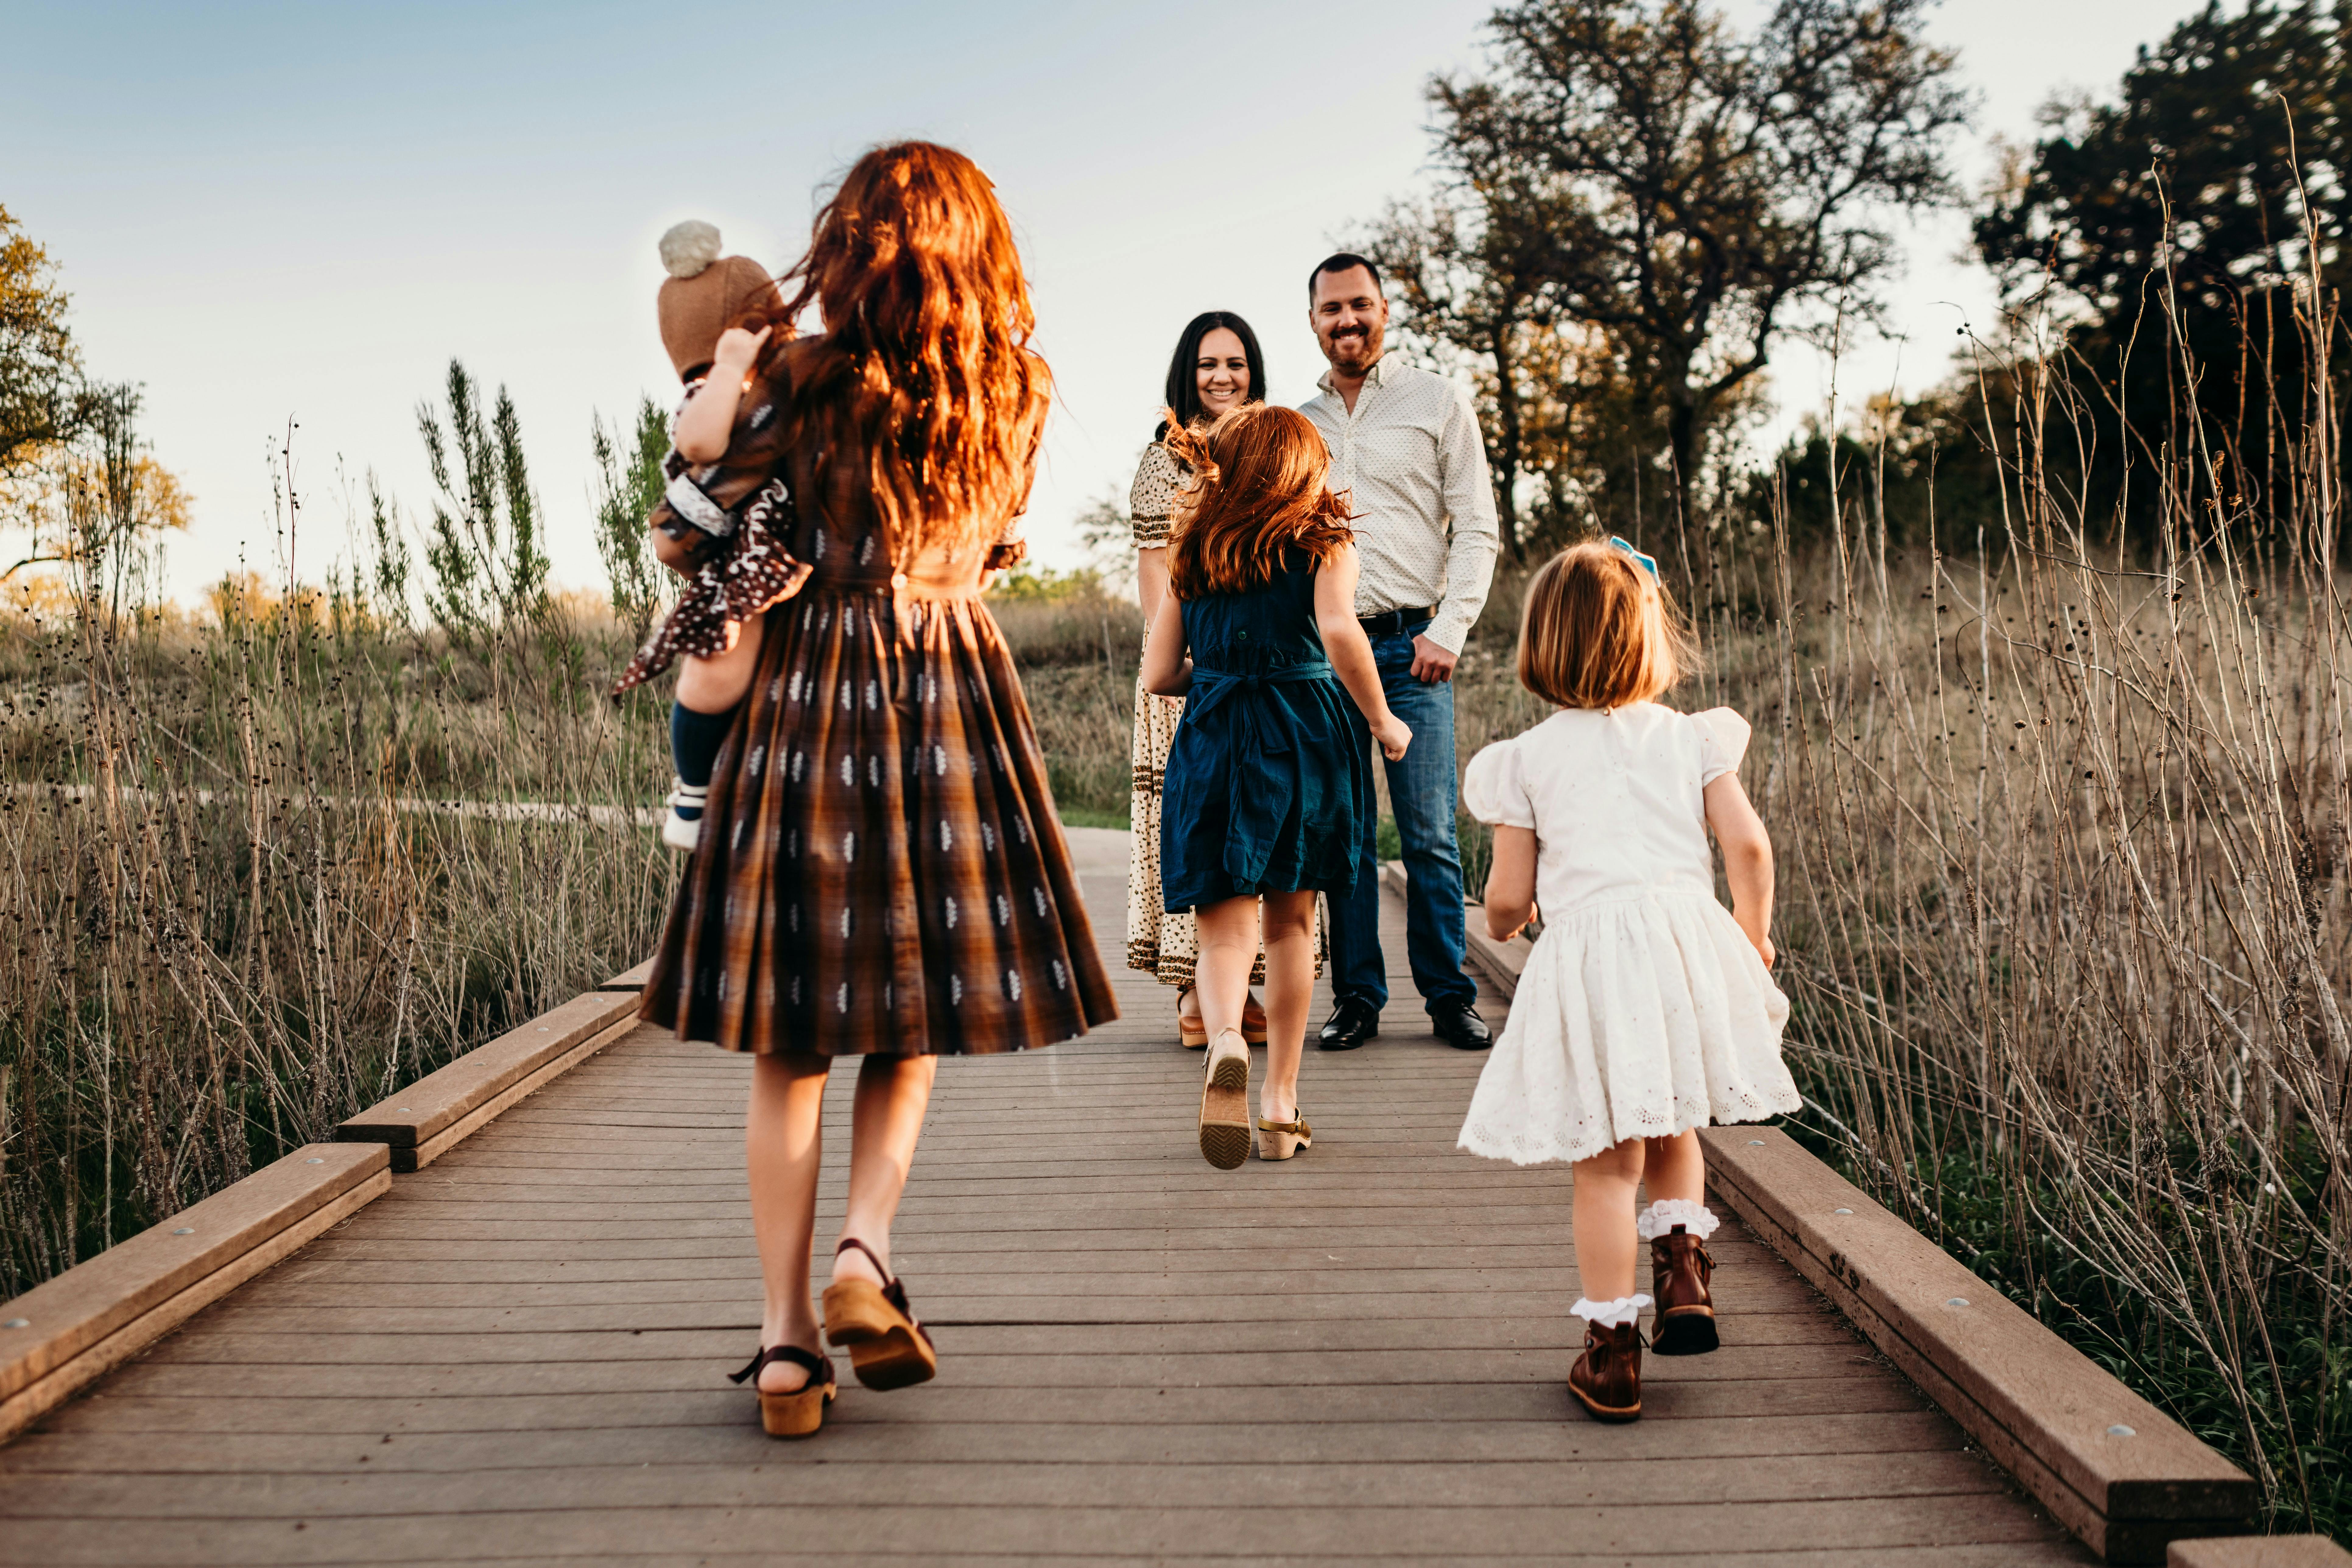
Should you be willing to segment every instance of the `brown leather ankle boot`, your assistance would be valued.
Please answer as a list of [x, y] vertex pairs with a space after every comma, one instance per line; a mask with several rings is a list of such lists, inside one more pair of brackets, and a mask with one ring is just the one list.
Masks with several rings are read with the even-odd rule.
[[1643, 1343], [1637, 1322], [1619, 1326], [1588, 1323], [1584, 1352], [1572, 1367], [1569, 1378], [1570, 1391], [1593, 1416], [1602, 1421], [1620, 1422], [1636, 1419], [1641, 1413], [1640, 1366]]
[[1656, 1310], [1651, 1349], [1661, 1355], [1701, 1354], [1717, 1348], [1719, 1342], [1708, 1285], [1715, 1264], [1699, 1238], [1688, 1234], [1685, 1226], [1675, 1224], [1668, 1234], [1653, 1238], [1654, 1289]]

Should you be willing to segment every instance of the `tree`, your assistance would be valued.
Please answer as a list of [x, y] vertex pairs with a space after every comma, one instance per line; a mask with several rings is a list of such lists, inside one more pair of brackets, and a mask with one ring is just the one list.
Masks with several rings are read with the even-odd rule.
[[161, 535], [190, 526], [193, 501], [181, 480], [148, 452], [137, 428], [142, 394], [134, 384], [82, 387], [76, 392], [78, 429], [74, 440], [47, 440], [20, 454], [15, 473], [0, 478], [0, 500], [28, 532], [22, 553], [0, 568], [0, 584], [30, 568], [54, 564], [73, 569], [80, 595], [119, 616], [125, 594], [151, 584], [160, 563]]
[[68, 296], [54, 283], [54, 268], [44, 247], [35, 243], [4, 207], [0, 205], [0, 478], [18, 473], [46, 447], [71, 439], [86, 423], [91, 409], [81, 386], [79, 357], [65, 322]]
[[1520, 515], [1520, 481], [1541, 434], [1528, 427], [1548, 390], [1542, 380], [1529, 380], [1530, 339], [1549, 331], [1554, 324], [1542, 279], [1547, 238], [1528, 232], [1520, 218], [1527, 207], [1497, 189], [1450, 194], [1424, 203], [1394, 203], [1364, 248], [1380, 265], [1399, 298], [1400, 327], [1408, 339], [1416, 340], [1444, 370], [1467, 367], [1480, 382], [1478, 405], [1504, 542], [1517, 559], [1524, 559], [1528, 531]]
[[460, 362], [452, 359], [447, 374], [447, 431], [430, 402], [418, 405], [417, 417], [436, 490], [425, 555], [434, 581], [426, 595], [433, 614], [452, 635], [462, 637], [497, 629], [510, 618], [537, 616], [546, 609], [549, 561], [538, 543], [539, 505], [530, 487], [516, 411], [506, 389], [499, 388], [490, 417], [486, 422], [476, 384]]
[[630, 627], [634, 641], [645, 641], [669, 575], [654, 556], [647, 539], [647, 519], [660, 500], [666, 483], [662, 467], [670, 447], [668, 418], [651, 397], [642, 397], [632, 432], [606, 426], [600, 416], [592, 423], [592, 451], [598, 468], [594, 502], [596, 543], [610, 583], [610, 599], [615, 616]]
[[[2339, 312], [2331, 270], [2341, 264], [2352, 213], [2352, 18], [2309, 4], [2284, 9], [2255, 0], [2232, 17], [2216, 4], [2179, 23], [2158, 47], [2141, 49], [2112, 104], [2056, 106], [2044, 112], [2050, 133], [2011, 163], [1973, 228], [1979, 252], [2001, 277], [2013, 310], [2050, 305], [2095, 442], [2058, 456], [2086, 515], [2111, 515], [2118, 531], [2146, 526], [2161, 486], [2223, 510], [2292, 483], [2294, 448], [2315, 416], [2313, 348], [2332, 335], [2323, 324]], [[2159, 483], [2130, 483], [2132, 467], [2164, 468]], [[2219, 453], [2220, 470], [2196, 458], [2200, 446]], [[2192, 414], [2201, 440], [2187, 439]]]
[[2219, 310], [2248, 291], [2277, 286], [2309, 268], [2305, 226], [2316, 231], [2325, 264], [2336, 258], [2347, 226], [2346, 160], [2352, 142], [2352, 58], [2344, 15], [2307, 5], [2285, 10], [2253, 0], [2239, 16], [2226, 16], [2218, 3], [2180, 23], [2156, 50], [2142, 47], [2113, 106], [2053, 106], [2043, 114], [2053, 132], [2013, 168], [1973, 227], [1980, 252], [2018, 297], [2053, 284], [2095, 318], [2131, 310], [2147, 277], [2163, 266], [2198, 302]]
[[1927, 47], [1919, 35], [1926, 0], [1780, 0], [1752, 38], [1694, 0], [1532, 0], [1493, 16], [1494, 70], [1487, 79], [1435, 78], [1437, 161], [1458, 204], [1480, 227], [1459, 249], [1478, 270], [1499, 250], [1509, 265], [1464, 319], [1517, 310], [1606, 331], [1646, 380], [1665, 422], [1666, 497], [1683, 531], [1688, 574], [1704, 589], [1711, 576], [1697, 491], [1709, 426], [1764, 366], [1779, 337], [1834, 317], [1874, 320], [1897, 260], [1888, 217], [1954, 199], [1944, 142], [1969, 113], [1949, 52]]

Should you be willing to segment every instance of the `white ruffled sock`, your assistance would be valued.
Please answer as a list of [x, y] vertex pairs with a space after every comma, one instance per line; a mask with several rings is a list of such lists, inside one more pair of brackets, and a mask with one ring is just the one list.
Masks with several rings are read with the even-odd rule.
[[1651, 1306], [1654, 1300], [1646, 1294], [1637, 1293], [1604, 1303], [1580, 1298], [1570, 1309], [1572, 1313], [1595, 1325], [1616, 1327], [1636, 1322], [1642, 1309]]
[[1704, 1242], [1715, 1232], [1720, 1222], [1702, 1203], [1678, 1199], [1662, 1199], [1654, 1202], [1637, 1217], [1637, 1235], [1645, 1241], [1669, 1235], [1676, 1225], [1684, 1226], [1687, 1234]]

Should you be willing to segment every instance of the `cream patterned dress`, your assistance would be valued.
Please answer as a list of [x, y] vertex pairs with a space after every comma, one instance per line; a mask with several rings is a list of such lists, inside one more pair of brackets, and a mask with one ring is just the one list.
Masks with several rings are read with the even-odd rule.
[[[1163, 777], [1171, 746], [1184, 710], [1184, 699], [1158, 697], [1144, 689], [1139, 667], [1131, 752], [1131, 856], [1128, 901], [1129, 967], [1154, 974], [1160, 984], [1181, 988], [1192, 985], [1198, 952], [1195, 921], [1192, 912], [1169, 913], [1163, 909], [1160, 869], [1160, 807]], [[1173, 502], [1188, 476], [1161, 443], [1154, 442], [1145, 452], [1130, 489], [1130, 519], [1137, 549], [1165, 549]], [[1328, 951], [1322, 899], [1318, 899], [1315, 923], [1315, 973], [1321, 974]], [[1251, 984], [1263, 984], [1263, 953], [1253, 966]]]

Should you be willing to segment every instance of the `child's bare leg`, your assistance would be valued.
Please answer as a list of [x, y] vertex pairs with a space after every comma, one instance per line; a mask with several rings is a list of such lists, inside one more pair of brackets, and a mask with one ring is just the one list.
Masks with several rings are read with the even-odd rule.
[[1701, 1204], [1705, 1201], [1705, 1169], [1703, 1147], [1694, 1128], [1670, 1138], [1651, 1138], [1645, 1141], [1643, 1174], [1650, 1201], [1680, 1200]]
[[1297, 1115], [1297, 1084], [1312, 990], [1312, 923], [1316, 896], [1315, 892], [1270, 892], [1262, 897], [1267, 1026], [1266, 1072], [1259, 1094], [1260, 1113], [1268, 1121], [1288, 1121]]
[[1634, 1295], [1638, 1244], [1636, 1230], [1636, 1192], [1643, 1174], [1644, 1142], [1632, 1138], [1574, 1165], [1573, 1203], [1575, 1255], [1582, 1294], [1591, 1302], [1605, 1304]]
[[764, 616], [740, 623], [735, 647], [708, 658], [689, 657], [681, 660], [676, 690], [676, 701], [692, 711], [706, 714], [726, 713], [742, 700], [755, 674], [764, 633]]
[[1226, 1028], [1239, 1032], [1250, 973], [1258, 950], [1258, 900], [1255, 896], [1233, 898], [1198, 907], [1195, 911], [1198, 941], [1195, 983], [1203, 1026], [1213, 1041]]

